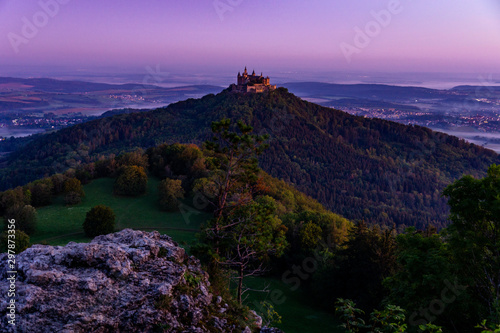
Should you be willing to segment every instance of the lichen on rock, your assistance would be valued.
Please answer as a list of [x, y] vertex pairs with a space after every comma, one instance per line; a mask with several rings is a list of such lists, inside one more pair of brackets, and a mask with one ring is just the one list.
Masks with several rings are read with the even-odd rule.
[[[8, 298], [0, 297], [0, 331], [5, 332], [206, 332], [241, 332], [245, 329], [229, 323], [219, 310], [224, 302], [217, 302], [210, 292], [208, 277], [197, 259], [186, 255], [185, 250], [177, 245], [170, 237], [156, 232], [146, 232], [126, 229], [119, 232], [97, 237], [89, 243], [70, 243], [64, 246], [35, 245], [17, 255], [16, 310], [16, 327], [8, 324], [7, 312]], [[5, 296], [9, 288], [7, 277], [7, 254], [3, 252], [0, 256], [0, 293]]]

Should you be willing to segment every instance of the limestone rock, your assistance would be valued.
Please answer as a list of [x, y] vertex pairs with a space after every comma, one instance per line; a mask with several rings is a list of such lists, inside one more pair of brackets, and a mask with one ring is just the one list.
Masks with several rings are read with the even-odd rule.
[[[35, 245], [17, 255], [16, 310], [16, 326], [8, 325], [7, 308], [9, 298], [0, 297], [0, 331], [5, 332], [173, 332], [241, 332], [246, 328], [229, 326], [226, 317], [218, 311], [225, 304], [221, 298], [213, 298], [209, 291], [208, 275], [202, 269], [197, 258], [187, 256], [184, 250], [169, 237], [156, 232], [145, 232], [126, 229], [116, 233], [96, 237], [91, 243], [70, 243], [64, 247], [58, 246]], [[5, 296], [9, 290], [7, 260], [7, 254], [3, 252], [0, 256], [0, 293]]]

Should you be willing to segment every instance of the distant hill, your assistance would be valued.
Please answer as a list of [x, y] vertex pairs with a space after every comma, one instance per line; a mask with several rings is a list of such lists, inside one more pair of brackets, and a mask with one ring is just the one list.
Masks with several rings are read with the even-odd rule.
[[98, 111], [129, 107], [132, 105], [136, 107], [155, 107], [165, 105], [192, 97], [200, 97], [209, 93], [219, 92], [221, 87], [209, 85], [195, 85], [167, 88], [146, 84], [120, 84], [122, 85], [76, 81], [67, 81], [43, 78], [22, 78], [0, 77], [0, 121], [2, 115], [14, 113], [16, 114], [56, 112], [63, 113], [72, 112], [76, 109], [84, 114], [88, 113], [93, 114]]
[[[427, 109], [431, 109], [435, 111], [444, 112], [448, 111], [458, 105], [463, 105], [466, 101], [469, 109], [472, 107], [470, 101], [479, 102], [475, 99], [484, 97], [491, 98], [500, 98], [500, 86], [458, 86], [451, 89], [435, 89], [419, 87], [387, 85], [381, 84], [337, 84], [317, 82], [294, 82], [282, 84], [291, 92], [303, 98], [312, 98], [319, 99], [318, 103], [325, 106], [348, 107], [389, 108], [397, 108], [405, 110], [412, 109], [419, 109], [415, 106], [423, 106]], [[482, 103], [477, 103], [483, 107], [488, 104]]]
[[271, 135], [270, 148], [260, 159], [261, 167], [272, 175], [295, 185], [300, 190], [317, 199], [333, 211], [353, 220], [361, 219], [380, 224], [414, 225], [420, 228], [431, 222], [439, 227], [445, 226], [448, 208], [440, 193], [444, 187], [464, 174], [482, 176], [491, 163], [500, 163], [500, 157], [494, 152], [445, 134], [416, 126], [407, 126], [384, 120], [359, 117], [304, 101], [281, 88], [272, 93], [253, 95], [233, 94], [226, 90], [216, 95], [211, 94], [199, 99], [191, 99], [148, 112], [124, 114], [92, 121], [43, 136], [10, 155], [0, 173], [2, 188], [12, 187], [71, 167], [76, 169], [80, 163], [93, 161], [104, 155], [115, 154], [138, 147], [148, 147], [163, 142], [200, 143], [210, 137], [209, 131], [211, 122], [222, 118], [243, 119], [254, 126], [256, 133], [267, 133]]
[[52, 92], [73, 93], [92, 92], [112, 90], [128, 90], [133, 91], [139, 88], [150, 89], [154, 89], [173, 92], [174, 91], [181, 91], [215, 89], [219, 91], [221, 87], [206, 85], [189, 85], [181, 87], [167, 88], [160, 87], [156, 85], [144, 84], [113, 84], [99, 83], [80, 81], [71, 81], [43, 78], [22, 78], [0, 77], [0, 85], [4, 85], [4, 90], [8, 90], [10, 84], [13, 90], [20, 90], [35, 91]]
[[296, 82], [283, 84], [283, 86], [296, 94], [320, 95], [341, 97], [362, 98], [369, 98], [374, 100], [403, 101], [409, 98], [414, 99], [422, 98], [427, 99], [441, 98], [445, 95], [452, 95], [446, 90], [440, 90], [418, 87], [412, 87], [377, 84], [336, 84], [316, 82]]

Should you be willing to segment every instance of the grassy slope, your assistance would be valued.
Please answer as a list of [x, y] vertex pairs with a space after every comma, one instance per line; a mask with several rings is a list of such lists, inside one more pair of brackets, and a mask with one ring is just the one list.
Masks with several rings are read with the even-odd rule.
[[[135, 198], [113, 196], [112, 191], [114, 180], [109, 178], [98, 179], [89, 184], [84, 186], [86, 196], [81, 204], [71, 207], [65, 207], [62, 197], [55, 198], [53, 205], [38, 209], [38, 223], [36, 233], [32, 235], [31, 240], [34, 243], [45, 241], [51, 245], [66, 245], [69, 241], [82, 242], [91, 241], [83, 234], [82, 225], [86, 214], [94, 205], [103, 204], [109, 206], [114, 210], [117, 217], [116, 229], [131, 228], [146, 230], [157, 230], [161, 233], [167, 234], [182, 245], [189, 245], [196, 241], [194, 237], [200, 226], [211, 214], [203, 213], [190, 215], [188, 224], [181, 213], [168, 213], [160, 211], [157, 202], [157, 186], [160, 181], [152, 177], [148, 181], [148, 190], [146, 195]], [[288, 333], [299, 332], [320, 333], [325, 332], [343, 332], [337, 328], [338, 322], [328, 313], [313, 307], [305, 294], [300, 291], [290, 291], [289, 286], [278, 280], [269, 278], [248, 279], [249, 286], [253, 289], [262, 289], [264, 285], [270, 285], [270, 290], [282, 290], [286, 298], [283, 304], [274, 307], [283, 318], [283, 323], [278, 326]], [[246, 303], [253, 308], [257, 308], [253, 303], [265, 300], [267, 294], [257, 293], [251, 293]], [[186, 199], [185, 204], [190, 206], [190, 200]]]
[[[259, 278], [248, 278], [246, 282], [247, 287], [257, 290], [262, 290], [266, 287], [269, 292], [265, 292], [249, 291], [246, 301], [250, 308], [258, 310], [260, 301], [266, 301], [272, 304], [274, 308], [282, 318], [282, 323], [274, 326], [278, 327], [288, 333], [294, 332], [322, 333], [327, 332], [334, 333], [345, 331], [339, 327], [339, 322], [330, 314], [316, 307], [306, 293], [301, 290], [291, 291], [290, 286], [275, 278]], [[270, 297], [274, 297], [273, 301]]]
[[[37, 232], [30, 238], [33, 243], [44, 241], [52, 245], [63, 245], [70, 241], [84, 242], [91, 240], [83, 234], [82, 226], [86, 213], [93, 207], [99, 204], [107, 205], [115, 211], [116, 217], [116, 229], [132, 228], [144, 230], [156, 230], [170, 235], [175, 240], [180, 243], [193, 241], [201, 223], [212, 215], [204, 213], [191, 215], [188, 224], [180, 213], [169, 213], [160, 211], [157, 202], [157, 187], [160, 180], [150, 177], [147, 194], [139, 197], [120, 197], [112, 195], [114, 179], [105, 178], [96, 180], [84, 187], [86, 195], [81, 204], [69, 208], [64, 205], [62, 197], [58, 197], [53, 205], [38, 209], [38, 217]], [[185, 203], [189, 205], [189, 201]]]

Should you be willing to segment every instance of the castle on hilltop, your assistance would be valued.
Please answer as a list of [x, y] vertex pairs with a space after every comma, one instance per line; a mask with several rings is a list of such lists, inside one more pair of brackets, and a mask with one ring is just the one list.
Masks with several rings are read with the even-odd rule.
[[232, 85], [230, 90], [235, 92], [254, 93], [261, 93], [269, 91], [272, 91], [276, 89], [276, 85], [270, 85], [270, 77], [263, 77], [262, 72], [260, 76], [256, 75], [254, 70], [251, 75], [248, 74], [246, 66], [243, 73], [243, 74], [238, 73], [237, 78], [237, 85]]

